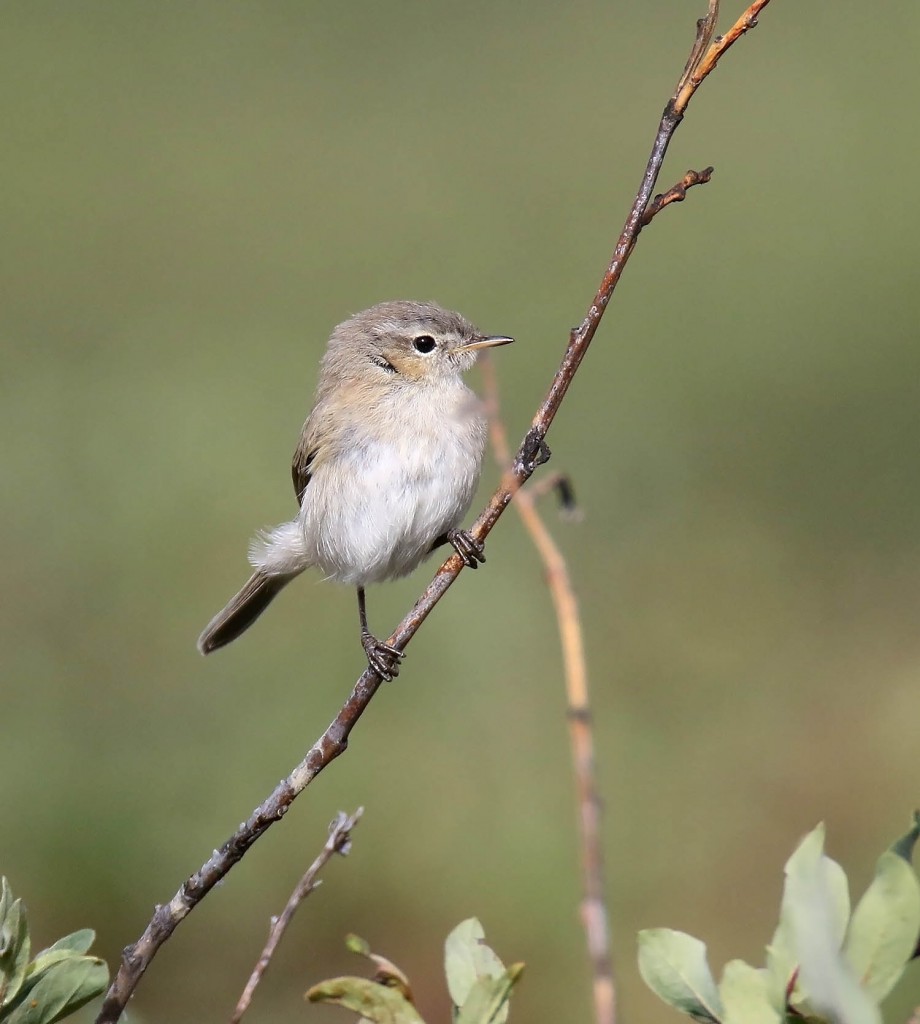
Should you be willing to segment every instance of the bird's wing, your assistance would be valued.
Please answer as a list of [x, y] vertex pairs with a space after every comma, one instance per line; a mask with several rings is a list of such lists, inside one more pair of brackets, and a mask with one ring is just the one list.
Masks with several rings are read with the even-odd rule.
[[311, 417], [306, 421], [292, 459], [292, 478], [298, 505], [302, 504], [305, 491], [312, 477], [311, 468], [316, 454], [315, 433], [311, 426]]

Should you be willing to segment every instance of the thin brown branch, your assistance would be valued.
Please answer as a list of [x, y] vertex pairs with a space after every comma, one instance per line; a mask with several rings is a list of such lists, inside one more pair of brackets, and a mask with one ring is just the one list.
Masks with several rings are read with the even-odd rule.
[[[754, 0], [726, 33], [714, 39], [705, 54], [701, 54], [691, 69], [689, 61], [688, 66], [678, 85], [673, 98], [674, 112], [682, 115], [694, 93], [702, 82], [714, 69], [726, 51], [746, 33], [757, 26], [757, 17], [771, 0]], [[710, 18], [713, 13], [712, 9], [714, 0], [710, 0]], [[716, 15], [719, 3], [715, 0]], [[701, 24], [709, 22], [707, 17]]]
[[656, 195], [651, 201], [644, 214], [642, 222], [643, 227], [647, 226], [655, 216], [671, 203], [684, 201], [688, 189], [695, 186], [708, 183], [711, 178], [714, 168], [710, 166], [701, 171], [688, 170], [682, 179], [665, 193]]
[[[157, 951], [184, 918], [230, 870], [269, 827], [284, 816], [296, 798], [324, 768], [345, 751], [351, 731], [371, 701], [382, 681], [371, 669], [364, 670], [347, 701], [302, 760], [202, 867], [186, 880], [168, 904], [158, 906], [139, 940], [123, 950], [122, 961], [97, 1017], [97, 1024], [115, 1024]], [[499, 486], [472, 526], [471, 533], [484, 541], [522, 485], [549, 456], [544, 440], [594, 335], [636, 243], [668, 147], [698, 82], [710, 73], [727, 47], [753, 24], [753, 19], [769, 0], [760, 0], [750, 6], [732, 32], [712, 45], [684, 85], [685, 98], [672, 98], [664, 110], [638, 191], [601, 283], [581, 324], [570, 332], [568, 344], [548, 391]], [[387, 641], [402, 651], [461, 572], [464, 563], [455, 553], [442, 564], [431, 582]]]
[[[592, 975], [592, 985], [596, 1024], [616, 1024], [616, 992], [610, 939], [609, 916], [606, 906], [601, 833], [601, 803], [596, 782], [594, 744], [583, 636], [577, 600], [564, 558], [538, 511], [535, 487], [519, 490], [514, 505], [543, 562], [546, 580], [556, 612], [563, 656], [568, 724], [579, 815], [579, 842], [581, 857], [583, 894], [581, 912]], [[493, 451], [500, 465], [506, 464], [508, 457], [507, 434], [499, 411], [498, 382], [492, 358], [485, 358], [482, 371]]]
[[280, 915], [273, 917], [267, 941], [230, 1019], [230, 1024], [238, 1024], [248, 1008], [256, 988], [260, 982], [285, 932], [301, 902], [319, 885], [318, 874], [335, 854], [346, 855], [350, 850], [351, 834], [364, 812], [360, 806], [351, 816], [339, 811], [329, 827], [329, 836], [323, 848], [296, 886]]
[[719, 12], [720, 0], [709, 0], [709, 9], [707, 15], [697, 21], [697, 31], [694, 43], [675, 91], [675, 96], [679, 94], [697, 69], [712, 41], [715, 31]]

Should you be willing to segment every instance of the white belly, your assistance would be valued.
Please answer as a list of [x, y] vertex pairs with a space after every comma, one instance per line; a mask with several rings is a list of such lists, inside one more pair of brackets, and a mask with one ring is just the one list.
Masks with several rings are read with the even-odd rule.
[[310, 562], [320, 567], [328, 577], [344, 583], [362, 585], [407, 575], [426, 557], [435, 538], [459, 525], [471, 502], [478, 484], [486, 429], [471, 392], [464, 388], [453, 409], [422, 407], [407, 411], [406, 421], [386, 439], [358, 438], [351, 448], [319, 467], [305, 491], [300, 520]]

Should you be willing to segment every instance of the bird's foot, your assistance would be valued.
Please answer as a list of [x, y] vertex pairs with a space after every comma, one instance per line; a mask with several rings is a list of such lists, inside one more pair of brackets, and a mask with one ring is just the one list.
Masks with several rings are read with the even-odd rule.
[[478, 564], [485, 563], [484, 544], [475, 538], [467, 531], [460, 529], [454, 529], [447, 532], [446, 538], [461, 558], [467, 568], [474, 569], [478, 568]]
[[367, 658], [369, 666], [383, 681], [390, 681], [399, 674], [399, 662], [404, 658], [404, 653], [398, 649], [378, 639], [368, 632], [361, 632], [361, 642]]
[[544, 432], [532, 427], [525, 436], [515, 468], [523, 471], [529, 476], [540, 466], [548, 462], [552, 454], [543, 437]]

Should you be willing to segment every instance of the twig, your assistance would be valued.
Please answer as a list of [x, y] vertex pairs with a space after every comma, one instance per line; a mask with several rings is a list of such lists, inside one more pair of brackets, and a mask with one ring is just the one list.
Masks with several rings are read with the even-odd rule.
[[690, 169], [682, 179], [665, 193], [656, 195], [650, 203], [643, 216], [642, 227], [647, 226], [651, 221], [663, 208], [672, 203], [684, 201], [688, 189], [697, 185], [709, 183], [714, 169], [710, 166], [699, 172]]
[[[168, 904], [158, 906], [139, 940], [123, 950], [121, 965], [105, 997], [96, 1024], [115, 1024], [159, 947], [169, 938], [179, 923], [230, 870], [269, 827], [284, 816], [296, 798], [316, 776], [347, 748], [349, 735], [382, 682], [374, 672], [366, 668], [338, 714], [301, 761], [221, 847], [181, 887]], [[705, 57], [697, 60], [679, 96], [675, 95], [665, 108], [638, 192], [596, 294], [582, 323], [571, 331], [567, 347], [549, 389], [496, 492], [471, 528], [472, 536], [484, 541], [518, 490], [549, 456], [544, 440], [572, 380], [588, 348], [643, 227], [645, 214], [671, 138], [683, 117], [686, 106], [705, 74], [709, 74], [730, 44], [753, 24], [753, 18], [769, 0], [756, 0], [731, 32], [711, 46]], [[443, 562], [431, 582], [387, 642], [402, 651], [428, 616], [459, 575], [464, 564], [456, 553]]]
[[267, 941], [230, 1019], [230, 1024], [238, 1024], [249, 1006], [254, 992], [266, 970], [286, 929], [300, 904], [321, 883], [317, 877], [320, 871], [335, 854], [347, 855], [350, 850], [351, 834], [364, 812], [360, 806], [351, 816], [339, 811], [329, 827], [329, 836], [322, 850], [307, 870], [293, 891], [280, 916], [273, 917]]
[[680, 94], [698, 68], [714, 36], [719, 12], [720, 0], [709, 0], [709, 9], [706, 17], [698, 20], [696, 38], [675, 91], [674, 97]]
[[[592, 972], [592, 983], [596, 1024], [616, 1024], [616, 992], [610, 939], [609, 916], [606, 905], [603, 863], [603, 849], [600, 831], [601, 803], [596, 782], [594, 747], [582, 629], [578, 605], [565, 560], [540, 515], [537, 506], [537, 491], [536, 487], [522, 489], [516, 497], [515, 507], [542, 559], [546, 578], [556, 612], [563, 655], [569, 733], [578, 804], [583, 896], [581, 914]], [[500, 465], [506, 465], [509, 456], [506, 430], [499, 412], [498, 382], [492, 358], [485, 358], [482, 370], [494, 454]]]
[[[675, 92], [673, 99], [674, 111], [682, 115], [694, 93], [702, 82], [714, 69], [725, 52], [746, 33], [757, 26], [757, 17], [771, 0], [754, 0], [726, 33], [712, 41], [704, 55], [700, 52], [694, 62], [692, 56]], [[712, 37], [718, 12], [719, 0], [710, 0], [710, 14], [698, 23], [697, 43], [704, 39], [707, 45]]]

